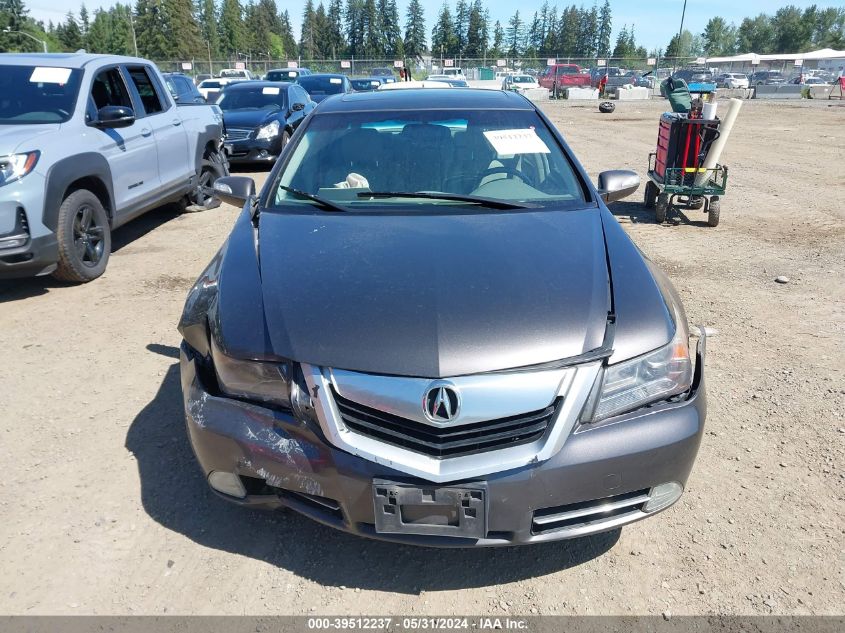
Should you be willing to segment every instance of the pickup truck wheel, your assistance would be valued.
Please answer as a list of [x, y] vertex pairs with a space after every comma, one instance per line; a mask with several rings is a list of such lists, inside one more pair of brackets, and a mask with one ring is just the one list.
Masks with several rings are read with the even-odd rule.
[[214, 183], [217, 179], [228, 175], [228, 170], [222, 158], [215, 152], [202, 161], [200, 173], [197, 187], [189, 196], [189, 203], [185, 210], [188, 212], [195, 212], [209, 210], [218, 207], [221, 203], [219, 198], [213, 194], [212, 189]]
[[88, 282], [102, 275], [106, 268], [111, 248], [110, 228], [107, 214], [98, 197], [89, 190], [80, 189], [67, 196], [61, 205], [58, 213], [57, 234], [59, 257], [53, 276], [59, 280], [80, 283]]

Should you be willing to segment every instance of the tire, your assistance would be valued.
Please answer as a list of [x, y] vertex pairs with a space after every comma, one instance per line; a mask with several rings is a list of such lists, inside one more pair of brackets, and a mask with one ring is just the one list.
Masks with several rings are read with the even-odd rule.
[[111, 250], [111, 236], [108, 216], [99, 198], [89, 190], [79, 189], [66, 197], [60, 206], [57, 224], [57, 237], [59, 254], [57, 269], [52, 273], [56, 279], [77, 283], [83, 283], [91, 281], [102, 275], [106, 268]]
[[657, 196], [655, 207], [655, 218], [657, 223], [661, 224], [665, 222], [667, 218], [669, 205], [669, 195], [665, 193], [662, 193]]
[[599, 111], [602, 113], [612, 113], [615, 109], [615, 103], [611, 101], [604, 101], [599, 104]]
[[656, 202], [659, 191], [657, 186], [653, 182], [649, 180], [646, 184], [644, 192], [644, 204], [645, 208], [650, 209], [655, 207]]
[[214, 152], [201, 161], [200, 173], [197, 187], [188, 197], [188, 204], [184, 210], [188, 212], [196, 212], [209, 210], [220, 206], [221, 202], [217, 195], [209, 194], [207, 190], [211, 188], [217, 179], [229, 175], [228, 167], [219, 153]]
[[688, 200], [688, 205], [690, 209], [695, 210], [699, 210], [703, 208], [705, 203], [705, 198], [702, 196], [690, 196]]
[[280, 144], [280, 154], [282, 153], [289, 142], [291, 138], [290, 132], [286, 129], [282, 133]]
[[718, 226], [720, 219], [720, 200], [719, 196], [711, 196], [708, 208], [708, 226], [713, 227]]

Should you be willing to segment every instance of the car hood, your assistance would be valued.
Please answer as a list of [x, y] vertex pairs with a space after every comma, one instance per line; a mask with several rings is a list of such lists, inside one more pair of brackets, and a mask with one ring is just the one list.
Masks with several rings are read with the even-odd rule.
[[273, 354], [302, 362], [365, 372], [428, 377], [444, 377], [520, 367], [572, 357], [602, 346], [611, 302], [601, 215], [597, 208], [574, 211], [530, 211], [419, 215], [349, 215], [325, 213], [285, 214], [265, 212], [260, 215], [258, 258], [266, 335]]
[[257, 127], [278, 118], [283, 113], [279, 111], [254, 110], [237, 110], [233, 111], [223, 111], [224, 125], [236, 128], [252, 128]]
[[60, 124], [36, 124], [34, 125], [0, 125], [0, 155], [6, 155], [21, 151], [31, 151], [39, 148], [40, 144], [34, 140], [43, 135], [57, 132], [61, 128]]

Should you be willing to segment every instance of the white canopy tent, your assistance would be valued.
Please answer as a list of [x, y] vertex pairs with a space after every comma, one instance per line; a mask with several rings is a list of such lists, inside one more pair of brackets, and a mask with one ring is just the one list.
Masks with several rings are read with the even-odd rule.
[[845, 59], [845, 50], [839, 51], [829, 48], [803, 53], [786, 53], [761, 55], [754, 53], [747, 53], [735, 56], [717, 57], [706, 58], [707, 64], [715, 63], [719, 64], [730, 63], [747, 64], [756, 65], [762, 62], [766, 62], [779, 61], [783, 62], [800, 60], [805, 61], [815, 61], [824, 60]]

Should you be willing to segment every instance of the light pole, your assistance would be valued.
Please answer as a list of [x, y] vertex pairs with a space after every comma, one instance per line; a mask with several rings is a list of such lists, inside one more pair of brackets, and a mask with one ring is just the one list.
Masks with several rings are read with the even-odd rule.
[[47, 44], [46, 41], [41, 40], [28, 33], [16, 30], [12, 30], [10, 27], [6, 27], [3, 32], [8, 33], [14, 33], [18, 34], [23, 35], [41, 44], [43, 49], [44, 54], [48, 52]]
[[687, 0], [684, 0], [684, 2], [679, 32], [678, 31], [677, 48], [675, 59], [673, 63], [673, 76], [676, 69], [678, 55], [681, 53], [681, 40], [683, 31], [683, 27], [687, 2]]

